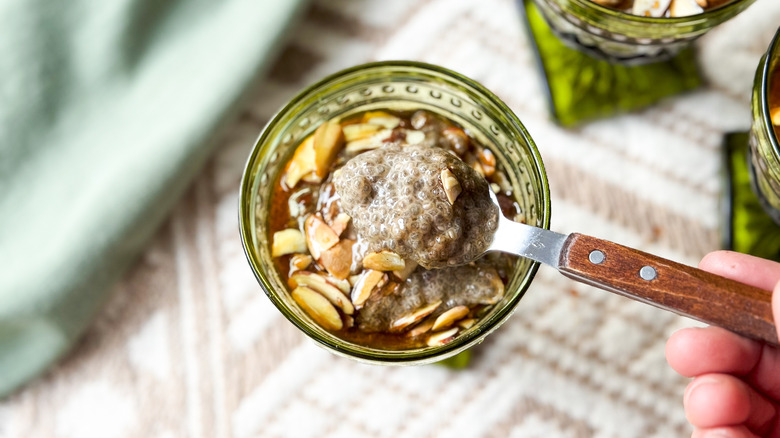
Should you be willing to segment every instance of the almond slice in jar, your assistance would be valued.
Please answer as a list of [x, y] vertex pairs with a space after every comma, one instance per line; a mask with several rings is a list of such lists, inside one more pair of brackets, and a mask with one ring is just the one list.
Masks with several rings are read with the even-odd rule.
[[320, 218], [313, 214], [307, 217], [304, 223], [304, 227], [306, 242], [309, 252], [314, 259], [319, 259], [322, 253], [331, 248], [339, 242], [339, 236]]
[[452, 126], [445, 129], [441, 132], [442, 136], [449, 144], [450, 149], [459, 156], [463, 156], [469, 149], [470, 141], [467, 134], [462, 129]]
[[403, 269], [397, 270], [392, 271], [395, 277], [404, 282], [418, 266], [418, 263], [412, 260], [404, 260], [405, 265]]
[[681, 17], [695, 15], [704, 12], [703, 7], [698, 4], [697, 0], [672, 0], [669, 10], [671, 17]]
[[292, 159], [289, 162], [285, 171], [284, 180], [285, 185], [292, 190], [304, 176], [314, 173], [316, 170], [314, 144], [313, 136], [309, 136], [297, 147]]
[[416, 130], [405, 130], [405, 139], [406, 143], [410, 145], [419, 144], [424, 141], [426, 137], [424, 132]]
[[379, 289], [387, 283], [388, 279], [387, 275], [383, 272], [369, 269], [364, 271], [359, 276], [355, 283], [351, 293], [351, 299], [354, 306], [360, 308], [368, 299], [374, 291]]
[[391, 251], [382, 250], [384, 251], [369, 253], [364, 257], [362, 263], [365, 268], [381, 271], [390, 271], [403, 270], [405, 267], [405, 262], [399, 255]]
[[669, 8], [671, 0], [634, 0], [632, 10], [632, 14], [635, 15], [649, 17], [663, 17]]
[[345, 314], [350, 315], [354, 313], [354, 307], [344, 293], [336, 287], [331, 284], [321, 275], [307, 271], [301, 271], [292, 275], [288, 281], [289, 285], [294, 288], [301, 287], [306, 287], [320, 294], [331, 303], [341, 309]]
[[457, 333], [459, 329], [455, 327], [448, 330], [441, 332], [431, 334], [427, 341], [427, 345], [431, 347], [441, 346], [451, 341]]
[[352, 262], [352, 247], [355, 241], [348, 239], [343, 239], [328, 250], [322, 252], [319, 259], [319, 263], [335, 278], [341, 280], [346, 280], [349, 275]]
[[305, 286], [301, 286], [294, 289], [291, 293], [293, 300], [316, 322], [324, 328], [328, 330], [339, 330], [343, 328], [343, 323], [339, 314], [335, 307], [324, 297], [320, 294]]
[[780, 126], [780, 106], [769, 109], [771, 110], [770, 111], [770, 118], [773, 124], [777, 126]]
[[347, 142], [350, 142], [370, 137], [382, 129], [382, 126], [378, 124], [366, 123], [356, 123], [358, 124], [345, 125], [342, 129], [344, 137]]
[[341, 236], [348, 226], [351, 218], [348, 214], [341, 212], [333, 219], [333, 221], [330, 226], [337, 235]]
[[467, 318], [469, 319], [464, 319], [458, 322], [457, 324], [461, 329], [466, 330], [467, 330], [475, 325], [477, 321], [476, 318]]
[[326, 121], [319, 126], [313, 135], [313, 141], [315, 168], [316, 175], [321, 179], [326, 176], [330, 167], [345, 143], [345, 138], [340, 124], [332, 121]]
[[434, 324], [434, 320], [426, 320], [421, 323], [410, 330], [407, 334], [408, 337], [416, 337], [426, 333], [430, 331]]
[[445, 193], [448, 202], [452, 205], [460, 194], [462, 190], [461, 186], [459, 182], [453, 173], [449, 169], [445, 169], [441, 171], [440, 177]]
[[402, 331], [406, 328], [420, 321], [431, 314], [441, 305], [442, 301], [438, 301], [423, 307], [401, 317], [396, 320], [391, 324], [390, 329], [391, 332], [397, 332]]
[[[313, 260], [311, 256], [307, 254], [294, 254], [290, 260], [290, 264], [291, 270], [303, 270], [307, 268], [311, 264]], [[304, 244], [305, 246], [305, 239]]]
[[358, 140], [348, 141], [345, 147], [346, 152], [350, 154], [357, 154], [357, 153], [380, 148], [383, 144], [383, 142], [391, 137], [393, 131], [390, 129], [384, 129], [369, 137], [357, 139]]
[[496, 159], [494, 154], [489, 149], [485, 148], [479, 148], [477, 157], [480, 163], [486, 177], [491, 177], [495, 173], [496, 167]]
[[272, 257], [277, 257], [288, 254], [297, 253], [302, 253], [307, 251], [306, 239], [299, 230], [290, 228], [273, 233], [272, 252]]
[[400, 118], [392, 115], [383, 111], [368, 111], [363, 116], [363, 122], [371, 124], [378, 125], [384, 128], [391, 129], [396, 128], [401, 122]]
[[452, 308], [446, 311], [437, 317], [432, 327], [432, 331], [438, 331], [445, 328], [449, 327], [458, 320], [464, 318], [469, 312], [469, 308], [461, 305]]

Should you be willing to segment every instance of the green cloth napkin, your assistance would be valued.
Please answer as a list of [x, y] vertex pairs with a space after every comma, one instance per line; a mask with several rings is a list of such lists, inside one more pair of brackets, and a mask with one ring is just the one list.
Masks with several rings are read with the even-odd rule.
[[0, 397], [8, 394], [64, 354], [88, 325], [118, 278], [140, 251], [209, 155], [216, 130], [229, 119], [279, 48], [282, 34], [301, 9], [303, 0], [109, 0], [0, 0], [0, 154]]

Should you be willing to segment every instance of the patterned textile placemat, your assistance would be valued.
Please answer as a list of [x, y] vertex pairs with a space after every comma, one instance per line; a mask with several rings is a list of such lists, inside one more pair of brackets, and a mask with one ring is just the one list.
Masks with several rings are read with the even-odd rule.
[[105, 438], [132, 437], [412, 437], [435, 436], [502, 437], [682, 437], [691, 434], [682, 409], [682, 392], [687, 382], [665, 365], [664, 342], [672, 332], [695, 322], [573, 282], [543, 266], [517, 311], [504, 326], [475, 349], [470, 368], [458, 372], [437, 366], [395, 368], [364, 365], [326, 353], [288, 323], [261, 292], [242, 253], [236, 222], [238, 184], [247, 154], [262, 126], [283, 103], [304, 86], [341, 68], [373, 60], [412, 59], [443, 65], [479, 81], [503, 99], [521, 118], [536, 142], [547, 167], [553, 198], [552, 229], [563, 232], [576, 231], [608, 239], [691, 265], [719, 245], [719, 180], [722, 134], [749, 127], [749, 92], [757, 63], [780, 22], [780, 1], [759, 0], [741, 15], [711, 32], [697, 43], [706, 86], [643, 111], [566, 130], [549, 121], [539, 74], [515, 2], [511, 0], [315, 1], [253, 99], [222, 140], [216, 154], [74, 351], [52, 370], [0, 404], [0, 437]]

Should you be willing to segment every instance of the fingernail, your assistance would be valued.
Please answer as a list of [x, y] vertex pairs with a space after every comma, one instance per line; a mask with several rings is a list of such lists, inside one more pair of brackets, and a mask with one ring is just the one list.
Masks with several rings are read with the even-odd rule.
[[698, 377], [691, 382], [687, 387], [684, 393], [684, 406], [687, 406], [691, 395], [693, 394], [693, 392], [705, 386], [718, 384], [716, 383], [718, 382], [714, 379], [706, 377]]

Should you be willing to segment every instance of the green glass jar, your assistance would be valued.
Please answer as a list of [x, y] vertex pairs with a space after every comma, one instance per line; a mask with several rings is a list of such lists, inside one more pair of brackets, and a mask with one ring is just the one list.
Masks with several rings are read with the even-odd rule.
[[734, 17], [756, 0], [738, 0], [693, 16], [669, 18], [658, 18], [633, 15], [605, 7], [588, 0], [533, 0], [558, 38], [568, 46], [587, 53], [595, 58], [625, 65], [638, 65], [668, 60], [690, 45], [692, 41], [716, 26]]
[[417, 364], [438, 361], [454, 355], [480, 342], [506, 320], [518, 304], [536, 272], [539, 264], [526, 259], [518, 260], [514, 273], [508, 281], [503, 300], [494, 306], [478, 323], [443, 346], [397, 351], [382, 350], [345, 341], [317, 325], [292, 299], [284, 279], [280, 277], [272, 262], [269, 239], [269, 202], [281, 172], [300, 141], [309, 135], [325, 120], [346, 117], [369, 110], [387, 109], [399, 111], [422, 109], [436, 113], [466, 128], [479, 142], [491, 148], [510, 179], [515, 197], [528, 223], [548, 229], [550, 218], [550, 194], [542, 160], [529, 134], [511, 110], [492, 93], [479, 84], [459, 74], [437, 66], [408, 61], [389, 61], [361, 65], [336, 73], [309, 87], [292, 99], [265, 127], [250, 154], [241, 183], [239, 213], [241, 239], [249, 262], [262, 289], [284, 316], [311, 338], [331, 352], [367, 362], [387, 364]]
[[780, 143], [774, 129], [770, 114], [770, 91], [780, 84], [772, 82], [773, 76], [776, 81], [779, 75], [775, 71], [780, 68], [780, 28], [771, 43], [767, 52], [761, 59], [755, 77], [751, 102], [752, 110], [752, 123], [749, 142], [750, 152], [750, 160], [749, 164], [754, 191], [765, 210], [774, 221], [780, 225]]

